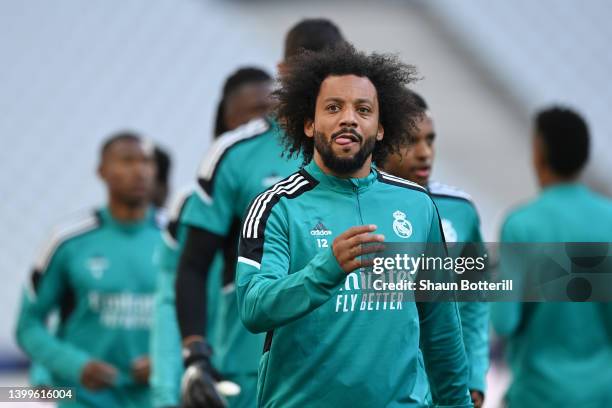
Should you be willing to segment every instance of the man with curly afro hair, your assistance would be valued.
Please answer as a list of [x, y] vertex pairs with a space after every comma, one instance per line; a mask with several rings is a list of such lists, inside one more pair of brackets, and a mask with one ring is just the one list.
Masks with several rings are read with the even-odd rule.
[[383, 251], [383, 241], [419, 245], [429, 257], [431, 248], [444, 248], [440, 220], [434, 204], [424, 188], [408, 181], [379, 171], [372, 163], [398, 148], [406, 134], [403, 120], [407, 112], [419, 113], [413, 100], [405, 97], [404, 86], [414, 80], [415, 69], [392, 56], [357, 52], [350, 44], [314, 53], [304, 53], [290, 60], [278, 91], [278, 117], [285, 130], [284, 140], [289, 155], [303, 155], [304, 167], [259, 195], [251, 202], [242, 224], [236, 280], [239, 314], [247, 329], [256, 333], [267, 332], [259, 373], [258, 407], [423, 407], [432, 402], [441, 406], [471, 407], [467, 386], [468, 372], [456, 303], [452, 302], [415, 302], [409, 293], [394, 285], [382, 286], [381, 275], [371, 275], [380, 260], [393, 260], [371, 257]]

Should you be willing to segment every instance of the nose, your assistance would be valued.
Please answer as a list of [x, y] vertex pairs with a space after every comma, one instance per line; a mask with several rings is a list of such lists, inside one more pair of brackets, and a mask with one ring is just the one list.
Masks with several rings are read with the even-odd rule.
[[351, 107], [350, 107], [343, 110], [340, 123], [340, 127], [343, 127], [356, 128], [358, 125], [356, 118], [356, 114], [355, 110]]
[[139, 180], [143, 180], [147, 178], [152, 169], [156, 169], [156, 167], [152, 165], [149, 161], [145, 160], [136, 160], [133, 164], [132, 170], [135, 177]]
[[431, 146], [429, 146], [427, 142], [423, 141], [422, 141], [418, 143], [414, 147], [415, 156], [419, 159], [423, 161], [430, 159], [432, 152]]

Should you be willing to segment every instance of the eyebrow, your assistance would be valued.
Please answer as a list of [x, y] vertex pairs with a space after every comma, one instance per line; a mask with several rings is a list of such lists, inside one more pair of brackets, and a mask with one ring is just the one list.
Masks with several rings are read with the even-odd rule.
[[[329, 97], [325, 99], [324, 98], [324, 102], [344, 102], [346, 101], [342, 98], [338, 97]], [[366, 98], [357, 98], [354, 103], [359, 104], [359, 103], [363, 103], [374, 104], [373, 100]]]

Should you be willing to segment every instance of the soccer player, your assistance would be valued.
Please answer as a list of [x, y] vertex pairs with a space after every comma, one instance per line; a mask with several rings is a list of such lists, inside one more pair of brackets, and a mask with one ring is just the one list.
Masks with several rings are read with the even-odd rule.
[[[491, 305], [492, 322], [496, 331], [507, 339], [509, 363], [513, 379], [506, 396], [508, 407], [599, 407], [612, 406], [612, 338], [612, 320], [602, 303], [534, 303], [500, 302]], [[542, 191], [538, 197], [511, 212], [503, 224], [500, 243], [517, 243], [612, 242], [612, 202], [607, 198], [600, 196], [577, 180], [589, 157], [589, 133], [587, 125], [581, 116], [572, 110], [562, 107], [550, 107], [535, 115], [533, 143], [533, 166]]]
[[305, 167], [259, 195], [250, 205], [242, 227], [236, 281], [240, 317], [250, 331], [267, 334], [259, 372], [258, 407], [340, 406], [361, 407], [424, 406], [427, 391], [424, 359], [435, 404], [457, 407], [471, 406], [467, 386], [467, 364], [456, 303], [452, 302], [428, 303], [405, 302], [393, 292], [383, 302], [372, 293], [359, 293], [360, 280], [350, 278], [352, 272], [367, 264], [360, 256], [377, 250], [387, 236], [390, 241], [444, 244], [436, 207], [424, 189], [414, 183], [377, 171], [371, 163], [397, 149], [405, 137], [401, 118], [418, 110], [405, 95], [403, 87], [414, 79], [414, 67], [400, 63], [395, 57], [374, 54], [367, 56], [347, 44], [317, 54], [305, 53], [293, 60], [278, 92], [278, 115], [283, 119], [286, 145], [290, 154], [303, 156]]
[[[391, 174], [417, 183], [428, 190], [440, 213], [443, 232], [451, 254], [461, 257], [474, 257], [483, 255], [485, 251], [480, 230], [479, 216], [470, 196], [461, 190], [429, 180], [435, 155], [435, 140], [436, 136], [433, 119], [423, 98], [414, 92], [409, 91], [422, 112], [416, 123], [416, 128], [411, 136], [408, 144], [400, 148], [399, 153], [389, 155], [384, 162], [383, 169]], [[486, 302], [462, 302], [458, 304], [462, 323], [463, 337], [467, 355], [470, 375], [468, 384], [474, 406], [480, 408], [483, 404], [486, 385], [486, 374], [489, 363], [488, 325], [489, 319], [489, 308]]]
[[[161, 271], [159, 276], [155, 304], [155, 318], [152, 339], [152, 354], [153, 362], [151, 383], [154, 407], [163, 407], [178, 406], [180, 397], [179, 387], [183, 369], [180, 335], [176, 319], [174, 288], [176, 267], [185, 239], [186, 227], [179, 222], [182, 212], [188, 206], [190, 201], [198, 199], [192, 187], [177, 195], [170, 210], [170, 223], [164, 235], [165, 239], [161, 254]], [[223, 86], [222, 97], [218, 105], [214, 130], [215, 137], [253, 119], [267, 114], [271, 106], [270, 96], [272, 79], [265, 71], [254, 67], [243, 67], [230, 75]], [[216, 317], [219, 309], [221, 286], [221, 270], [224, 264], [222, 255], [218, 253], [211, 267], [206, 286], [201, 289], [208, 289], [207, 314], [207, 333], [213, 347], [217, 344]], [[234, 263], [236, 250], [227, 243], [222, 250], [231, 258], [229, 262]]]
[[[24, 291], [16, 334], [18, 343], [30, 358], [43, 366], [52, 376], [54, 386], [75, 387], [76, 406], [101, 407], [150, 407], [148, 347], [153, 297], [157, 267], [154, 263], [154, 251], [160, 240], [160, 229], [150, 202], [156, 172], [152, 144], [133, 134], [123, 133], [110, 138], [101, 149], [99, 174], [108, 189], [108, 205], [90, 214], [86, 215], [58, 229], [46, 246], [35, 266], [29, 288]], [[60, 320], [56, 333], [50, 333], [46, 323], [48, 316], [58, 309]]]
[[[206, 312], [199, 312], [205, 310], [207, 303], [205, 286], [211, 263], [217, 250], [223, 246], [233, 249], [232, 257], [225, 256], [226, 267], [223, 278], [223, 304], [224, 316], [220, 317], [222, 345], [215, 350], [215, 362], [226, 378], [240, 385], [242, 392], [230, 401], [231, 407], [254, 407], [256, 402], [257, 371], [263, 343], [263, 336], [250, 334], [244, 327], [238, 316], [234, 286], [234, 281], [238, 236], [241, 219], [250, 201], [263, 190], [296, 170], [301, 162], [280, 157], [283, 151], [279, 138], [281, 132], [274, 118], [263, 118], [254, 120], [245, 125], [223, 135], [212, 145], [201, 166], [198, 180], [197, 199], [182, 212], [180, 223], [187, 226], [186, 238], [178, 269], [176, 283], [176, 305], [179, 325], [185, 348], [184, 352], [187, 371], [184, 379], [183, 400], [198, 405], [197, 400], [203, 395], [197, 391], [202, 379], [210, 369], [211, 348], [205, 342]], [[339, 29], [330, 21], [322, 19], [301, 21], [288, 32], [285, 43], [285, 61], [304, 50], [318, 51], [344, 41]], [[285, 64], [281, 63], [278, 70], [284, 70]]]

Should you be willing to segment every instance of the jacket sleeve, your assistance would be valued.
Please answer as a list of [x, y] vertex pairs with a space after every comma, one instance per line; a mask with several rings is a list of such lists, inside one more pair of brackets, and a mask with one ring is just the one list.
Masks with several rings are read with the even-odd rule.
[[70, 382], [79, 383], [82, 369], [91, 358], [87, 353], [60, 339], [51, 334], [46, 324], [48, 315], [53, 311], [58, 309], [62, 298], [69, 290], [65, 267], [67, 255], [65, 245], [62, 245], [52, 254], [47, 264], [34, 270], [30, 287], [25, 289], [23, 295], [17, 322], [16, 335], [17, 342], [26, 354], [34, 361], [40, 364], [56, 376]]
[[260, 230], [261, 234], [241, 232], [236, 280], [236, 287], [240, 316], [247, 329], [255, 333], [269, 331], [298, 319], [323, 304], [338, 290], [340, 283], [344, 281], [346, 275], [337, 262], [331, 247], [315, 256], [300, 270], [290, 270], [290, 259], [300, 255], [291, 252], [286, 217], [277, 204], [263, 217], [265, 224]]
[[[459, 309], [463, 334], [463, 338], [467, 356], [469, 369], [469, 377], [468, 386], [470, 390], [476, 390], [485, 393], [486, 389], [486, 375], [489, 365], [489, 320], [490, 316], [489, 305], [487, 302], [473, 302], [459, 302]], [[480, 231], [480, 226], [477, 217], [472, 233], [470, 245], [467, 245], [462, 256], [467, 257], [475, 257], [484, 256], [486, 251]]]
[[[180, 224], [188, 229], [178, 265], [175, 287], [176, 295], [176, 308], [180, 333], [182, 338], [194, 335], [207, 335], [208, 295], [208, 281], [216, 254], [222, 249], [237, 213], [237, 203], [240, 192], [240, 186], [236, 179], [239, 173], [232, 163], [235, 162], [231, 151], [218, 160], [215, 159], [220, 140], [218, 140], [205, 156], [198, 177], [198, 184], [195, 192], [180, 214]], [[200, 313], [193, 313], [194, 310], [203, 311]]]
[[[155, 297], [153, 328], [151, 334], [151, 346], [152, 372], [151, 376], [152, 402], [154, 407], [178, 406], [180, 381], [183, 371], [183, 366], [181, 352], [181, 341], [176, 317], [174, 284], [175, 278], [175, 268], [162, 266], [158, 274], [157, 285]], [[178, 251], [165, 246], [161, 257], [178, 257]], [[163, 262], [163, 264], [174, 264], [171, 262]]]
[[[439, 407], [472, 407], [467, 385], [468, 379], [468, 372], [467, 361], [463, 341], [459, 314], [456, 302], [450, 301], [440, 302], [418, 302], [417, 307], [419, 314], [421, 336], [420, 343], [423, 354], [434, 403]], [[433, 211], [428, 242], [434, 245], [427, 245], [435, 248], [443, 243], [442, 233], [437, 209]], [[439, 256], [439, 250], [428, 250], [428, 256]]]
[[[504, 244], [515, 242], [520, 242], [520, 231], [516, 228], [516, 224], [510, 218], [503, 224], [500, 242], [500, 272], [503, 277], [512, 279], [514, 293], [521, 293], [523, 285], [521, 277], [522, 273], [520, 263], [520, 257], [515, 255], [513, 246]], [[523, 306], [521, 302], [496, 302], [491, 304], [491, 321], [496, 333], [501, 336], [508, 337], [514, 335], [518, 330], [521, 323], [523, 312]]]

